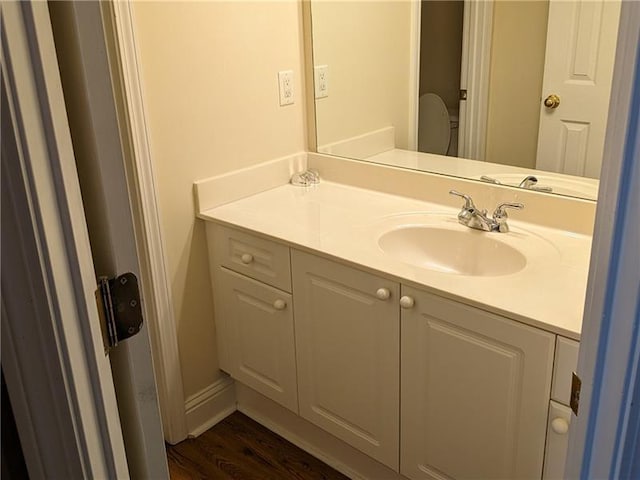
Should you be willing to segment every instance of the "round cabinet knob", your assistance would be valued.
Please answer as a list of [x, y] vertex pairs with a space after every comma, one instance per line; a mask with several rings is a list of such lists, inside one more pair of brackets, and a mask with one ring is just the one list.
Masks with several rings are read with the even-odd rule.
[[567, 420], [563, 418], [556, 418], [552, 420], [551, 425], [553, 431], [557, 434], [563, 435], [567, 433], [569, 428], [569, 424]]
[[252, 255], [248, 253], [245, 253], [241, 255], [241, 260], [244, 264], [248, 264], [252, 263], [254, 259], [253, 255]]
[[391, 294], [390, 293], [389, 289], [385, 288], [379, 288], [376, 292], [376, 296], [378, 299], [385, 300], [389, 299]]
[[284, 310], [286, 307], [286, 303], [284, 300], [280, 299], [276, 299], [273, 304], [273, 307], [277, 310]]
[[560, 103], [560, 98], [558, 95], [552, 94], [545, 98], [544, 102], [544, 106], [551, 109], [554, 109], [558, 107]]
[[409, 296], [402, 296], [400, 300], [400, 306], [403, 308], [408, 309], [413, 307], [415, 302], [413, 298]]

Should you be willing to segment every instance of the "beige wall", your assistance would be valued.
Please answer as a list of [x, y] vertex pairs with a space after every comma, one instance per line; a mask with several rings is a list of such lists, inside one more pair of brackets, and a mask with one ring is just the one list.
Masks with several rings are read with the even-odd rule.
[[396, 147], [406, 149], [408, 141], [409, 101], [409, 79], [411, 2], [405, 1], [337, 1], [328, 0], [312, 2], [313, 42], [314, 65], [328, 65], [329, 75], [329, 96], [316, 101], [317, 135], [319, 146], [331, 143], [393, 125], [396, 130]]
[[[273, 2], [133, 2], [136, 41], [139, 51], [145, 105], [168, 265], [174, 304], [186, 397], [194, 394], [218, 379], [213, 310], [204, 225], [195, 218], [192, 189], [194, 181], [304, 150], [306, 146], [302, 86], [302, 52], [301, 7], [299, 2], [293, 0]], [[296, 104], [284, 107], [279, 107], [277, 71], [294, 70]]]
[[543, 77], [548, 9], [548, 1], [517, 1], [501, 0], [494, 3], [493, 39], [491, 63], [486, 152], [485, 159], [490, 162], [513, 165], [528, 168], [535, 168], [542, 82]]

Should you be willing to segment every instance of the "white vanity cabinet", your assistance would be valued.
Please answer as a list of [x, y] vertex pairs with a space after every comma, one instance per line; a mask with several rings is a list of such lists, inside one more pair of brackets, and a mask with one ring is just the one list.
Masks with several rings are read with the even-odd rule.
[[412, 288], [402, 286], [401, 349], [401, 473], [410, 479], [474, 478], [493, 479], [502, 478], [541, 478], [542, 472], [548, 409], [553, 366], [555, 335], [523, 324]]
[[298, 413], [293, 309], [292, 295], [280, 288], [291, 288], [290, 274], [289, 247], [236, 230], [209, 223], [207, 233], [209, 242], [220, 367], [236, 379], [294, 412]]
[[309, 421], [393, 469], [398, 470], [399, 440], [399, 409], [400, 333], [398, 297], [399, 284], [384, 278], [306, 253], [292, 250], [292, 268], [295, 303], [296, 342], [300, 415]]
[[207, 226], [220, 365], [238, 381], [294, 413], [291, 429], [300, 428], [301, 416], [308, 428], [321, 429], [345, 443], [370, 457], [392, 477], [397, 473], [408, 479], [518, 478], [522, 479], [561, 478], [564, 462], [569, 415], [567, 408], [569, 376], [577, 357], [577, 342], [513, 320], [417, 289], [366, 271], [245, 232], [209, 222]]

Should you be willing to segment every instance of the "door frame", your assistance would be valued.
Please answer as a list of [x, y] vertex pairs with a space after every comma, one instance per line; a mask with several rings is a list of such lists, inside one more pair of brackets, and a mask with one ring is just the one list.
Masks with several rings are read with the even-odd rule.
[[177, 333], [177, 324], [169, 279], [169, 270], [162, 232], [158, 197], [156, 189], [157, 182], [152, 160], [141, 79], [140, 65], [135, 38], [132, 6], [130, 1], [111, 1], [102, 3], [105, 36], [113, 49], [111, 63], [113, 80], [120, 105], [119, 114], [123, 132], [128, 138], [123, 144], [129, 150], [124, 154], [132, 175], [128, 182], [129, 190], [137, 205], [134, 215], [137, 221], [138, 249], [141, 258], [140, 267], [145, 283], [143, 287], [145, 297], [158, 395], [165, 439], [169, 444], [175, 444], [187, 438], [188, 432], [181, 363]]
[[95, 297], [96, 282], [54, 45], [47, 4], [39, 2], [4, 2], [0, 7], [3, 98], [7, 111], [2, 117], [3, 145], [2, 174], [2, 364], [29, 474], [36, 478], [128, 478], [129, 474], [109, 360], [105, 353]]
[[409, 53], [410, 51], [409, 65], [408, 106], [408, 128], [407, 149], [417, 151], [418, 145], [419, 106], [420, 72], [421, 29], [421, 4], [422, 0], [411, 0], [410, 8]]
[[611, 98], [604, 150], [603, 163], [597, 207], [583, 325], [577, 370], [582, 380], [579, 416], [573, 416], [566, 468], [566, 478], [631, 478], [620, 474], [631, 470], [634, 460], [637, 471], [640, 460], [627, 455], [627, 447], [635, 442], [640, 428], [638, 405], [632, 406], [631, 400], [640, 387], [639, 357], [640, 299], [640, 228], [637, 223], [640, 213], [640, 2], [622, 2]]
[[494, 1], [464, 0], [464, 11], [460, 90], [467, 90], [467, 99], [459, 102], [458, 157], [485, 161], [489, 94]]

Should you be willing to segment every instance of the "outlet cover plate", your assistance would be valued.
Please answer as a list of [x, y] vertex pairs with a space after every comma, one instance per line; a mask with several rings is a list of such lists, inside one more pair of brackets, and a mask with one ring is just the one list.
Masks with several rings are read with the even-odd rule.
[[329, 82], [328, 65], [319, 65], [314, 67], [314, 82], [315, 98], [318, 99], [328, 97], [329, 93]]
[[293, 72], [291, 69], [286, 71], [281, 71], [278, 73], [279, 87], [279, 96], [280, 106], [284, 106], [294, 104]]

